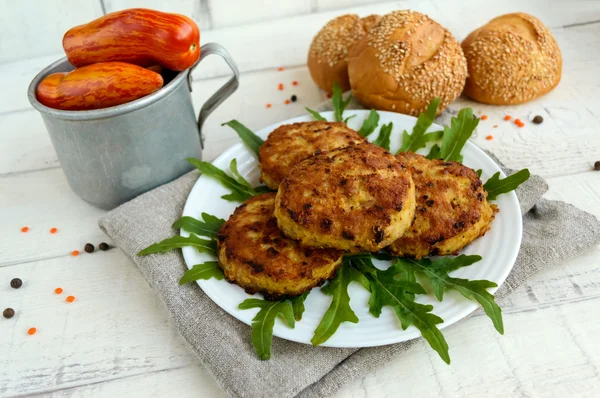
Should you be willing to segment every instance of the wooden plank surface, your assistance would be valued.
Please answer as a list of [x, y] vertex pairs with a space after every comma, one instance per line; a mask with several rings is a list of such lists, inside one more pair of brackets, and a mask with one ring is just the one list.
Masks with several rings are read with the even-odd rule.
[[[224, 396], [206, 369], [201, 368], [169, 321], [167, 312], [133, 264], [118, 250], [71, 257], [69, 253], [89, 241], [96, 244], [106, 239], [96, 226], [97, 218], [104, 212], [84, 203], [69, 190], [39, 115], [30, 109], [24, 92], [33, 75], [59, 55], [0, 64], [0, 131], [4, 132], [0, 167], [0, 296], [2, 303], [19, 311], [14, 319], [0, 324], [0, 397], [41, 395], [57, 397], [88, 396]], [[567, 201], [600, 217], [600, 173], [590, 171], [593, 162], [600, 159], [600, 137], [597, 133], [600, 111], [598, 64], [600, 59], [600, 7], [594, 2], [579, 0], [570, 2], [546, 1], [463, 2], [435, 0], [379, 3], [335, 11], [319, 12], [329, 7], [319, 0], [310, 3], [317, 13], [205, 32], [203, 42], [218, 41], [228, 46], [243, 72], [240, 89], [207, 121], [205, 160], [211, 160], [238, 139], [232, 130], [219, 124], [234, 117], [255, 130], [303, 112], [303, 106], [313, 106], [325, 98], [311, 82], [304, 64], [309, 41], [325, 21], [341, 13], [356, 12], [362, 15], [402, 8], [420, 9], [447, 26], [460, 39], [476, 26], [501, 13], [522, 9], [538, 16], [552, 28], [564, 55], [564, 70], [562, 84], [549, 95], [519, 107], [491, 107], [460, 99], [451, 107], [473, 106], [476, 113], [489, 115], [481, 124], [473, 141], [497, 154], [509, 167], [527, 167], [548, 179], [550, 190], [546, 197]], [[536, 276], [501, 303], [505, 315], [506, 335], [498, 336], [484, 316], [476, 315], [448, 329], [446, 335], [451, 347], [452, 366], [445, 366], [424, 343], [417, 344], [409, 353], [341, 390], [338, 397], [397, 396], [399, 391], [410, 396], [595, 396], [600, 386], [597, 336], [600, 329], [600, 247]], [[221, 62], [209, 58], [195, 76], [193, 98], [196, 109], [225, 81]], [[546, 119], [540, 127], [529, 123], [522, 129], [501, 120], [507, 113], [527, 121], [538, 113]], [[7, 282], [17, 276], [26, 282], [21, 290], [9, 289]], [[108, 7], [119, 7], [131, 0], [105, 0]], [[171, 7], [194, 7], [193, 2], [178, 0]], [[300, 101], [287, 106], [282, 102], [295, 93]], [[28, 336], [25, 331], [32, 326], [39, 328], [36, 336]], [[63, 299], [70, 293], [78, 299], [69, 305]], [[59, 286], [66, 291], [59, 297], [52, 292]], [[275, 88], [280, 81], [287, 86], [282, 93]], [[31, 228], [27, 234], [19, 232], [25, 224]], [[53, 226], [60, 230], [56, 235], [48, 232]]]

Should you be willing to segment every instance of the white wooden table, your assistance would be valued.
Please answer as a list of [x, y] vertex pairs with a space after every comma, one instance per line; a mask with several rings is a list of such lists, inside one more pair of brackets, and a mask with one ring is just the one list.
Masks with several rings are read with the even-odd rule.
[[[97, 227], [97, 219], [104, 212], [85, 203], [69, 190], [40, 116], [27, 104], [26, 87], [35, 73], [62, 55], [56, 55], [0, 65], [0, 311], [9, 306], [18, 312], [12, 320], [0, 319], [0, 396], [197, 396], [224, 396], [215, 382], [188, 349], [170, 322], [166, 311], [135, 266], [118, 250], [85, 254], [82, 245], [108, 240]], [[486, 106], [461, 99], [450, 105], [456, 109], [468, 105], [489, 119], [480, 123], [475, 143], [496, 153], [509, 167], [526, 168], [546, 178], [550, 186], [547, 198], [561, 199], [600, 217], [600, 172], [592, 171], [593, 162], [600, 159], [600, 2], [585, 0], [494, 1], [484, 6], [479, 1], [431, 0], [386, 3], [205, 32], [202, 42], [217, 41], [227, 46], [243, 71], [239, 91], [211, 116], [205, 128], [207, 138], [204, 158], [209, 161], [238, 140], [233, 131], [219, 123], [235, 118], [255, 129], [301, 113], [304, 106], [311, 106], [325, 99], [311, 81], [304, 62], [311, 38], [326, 21], [344, 12], [383, 13], [400, 8], [411, 8], [428, 14], [450, 29], [460, 41], [469, 31], [497, 15], [514, 11], [526, 11], [541, 18], [553, 31], [564, 57], [563, 78], [557, 89], [542, 98], [522, 106], [500, 107]], [[341, 390], [338, 397], [421, 396], [597, 396], [600, 386], [600, 246], [535, 277], [502, 303], [506, 333], [500, 337], [483, 316], [474, 316], [444, 331], [451, 348], [452, 366], [446, 366], [428, 346], [420, 342], [408, 354]], [[207, 97], [227, 79], [219, 60], [208, 61], [195, 77], [193, 97], [197, 110]], [[502, 120], [506, 113], [527, 122], [523, 129]], [[11, 278], [20, 277], [25, 285], [17, 291], [8, 287]], [[536, 126], [528, 121], [536, 114], [544, 116], [544, 123]], [[299, 97], [297, 103], [283, 104], [293, 93]], [[76, 295], [75, 303], [65, 303], [66, 295]], [[38, 328], [34, 336], [26, 334], [30, 327]], [[286, 84], [284, 92], [276, 90], [279, 82]], [[79, 249], [82, 254], [72, 258], [70, 251]], [[65, 289], [62, 295], [53, 294], [56, 287]], [[48, 232], [53, 226], [59, 229], [55, 235]], [[29, 226], [29, 232], [21, 233], [22, 226]]]

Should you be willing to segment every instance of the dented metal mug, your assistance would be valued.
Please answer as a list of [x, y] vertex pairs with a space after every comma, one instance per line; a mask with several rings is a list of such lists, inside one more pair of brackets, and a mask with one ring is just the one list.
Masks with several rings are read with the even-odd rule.
[[[202, 46], [200, 59], [193, 67], [179, 73], [163, 87], [152, 94], [131, 102], [109, 108], [85, 111], [65, 111], [44, 106], [36, 99], [36, 89], [40, 82], [51, 73], [72, 71], [74, 68], [65, 57], [42, 70], [29, 85], [28, 92], [29, 101], [41, 114], [70, 187], [80, 197], [91, 204], [104, 209], [111, 209], [145, 192], [174, 179], [193, 168], [185, 159], [191, 157], [201, 159], [203, 145], [202, 130], [203, 123], [212, 111], [236, 90], [239, 84], [239, 70], [229, 54], [220, 44], [210, 43]], [[233, 71], [233, 77], [203, 104], [198, 119], [194, 111], [191, 96], [191, 72], [207, 55], [216, 54], [222, 57]]]

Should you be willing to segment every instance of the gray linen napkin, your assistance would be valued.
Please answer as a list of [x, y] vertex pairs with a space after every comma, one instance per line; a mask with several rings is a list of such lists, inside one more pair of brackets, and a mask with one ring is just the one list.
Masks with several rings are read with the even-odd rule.
[[[99, 225], [140, 269], [165, 304], [178, 330], [205, 367], [210, 370], [223, 389], [232, 397], [327, 397], [350, 381], [359, 378], [410, 348], [415, 340], [382, 347], [358, 349], [315, 347], [273, 338], [272, 359], [268, 361], [258, 360], [252, 346], [250, 327], [230, 316], [208, 298], [195, 283], [179, 286], [178, 281], [187, 269], [179, 250], [165, 254], [137, 257], [136, 253], [151, 244], [177, 234], [170, 226], [180, 216], [189, 192], [198, 177], [198, 173], [191, 172], [176, 180], [143, 195], [110, 212], [100, 219]], [[565, 203], [541, 199], [548, 186], [540, 177], [534, 176], [517, 190], [523, 214], [524, 231], [521, 249], [514, 268], [505, 283], [496, 293], [496, 297], [504, 297], [519, 286], [528, 278], [541, 270], [558, 265], [566, 259], [595, 245], [600, 242], [600, 222], [593, 216]]]

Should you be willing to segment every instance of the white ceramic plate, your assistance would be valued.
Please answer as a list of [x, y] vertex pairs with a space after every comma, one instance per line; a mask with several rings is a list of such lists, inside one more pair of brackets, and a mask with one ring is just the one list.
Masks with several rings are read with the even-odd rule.
[[[480, 262], [453, 272], [453, 276], [474, 280], [483, 279], [494, 281], [500, 286], [508, 275], [516, 259], [520, 245], [522, 232], [522, 222], [519, 204], [515, 192], [500, 196], [495, 202], [500, 208], [489, 232], [463, 250], [464, 254], [480, 254], [483, 258]], [[368, 312], [368, 292], [354, 281], [349, 287], [350, 303], [360, 321], [356, 324], [343, 323], [332, 337], [322, 345], [334, 347], [366, 347], [396, 343], [419, 337], [420, 333], [414, 326], [402, 331], [397, 316], [386, 306], [378, 319]], [[214, 179], [201, 175], [188, 198], [182, 215], [200, 219], [202, 211], [227, 220], [239, 204], [225, 201], [219, 197], [229, 192]], [[330, 303], [331, 299], [315, 287], [305, 301], [306, 309], [302, 319], [292, 330], [278, 319], [275, 325], [273, 334], [278, 337], [302, 343], [310, 344], [313, 333]], [[201, 288], [214, 302], [234, 317], [249, 325], [259, 309], [239, 310], [238, 305], [250, 296], [243, 289], [224, 280], [198, 280]], [[442, 329], [462, 319], [478, 308], [478, 304], [465, 299], [455, 291], [447, 291], [442, 302], [438, 302], [433, 295], [418, 295], [417, 302], [434, 305], [433, 312], [445, 321], [438, 327]], [[232, 158], [237, 158], [239, 172], [255, 186], [259, 185], [259, 171], [257, 158], [241, 142], [228, 149], [212, 163], [226, 171]], [[485, 181], [496, 172], [501, 171], [495, 162], [481, 150], [468, 141], [463, 150], [464, 164], [476, 170], [482, 169], [482, 180]], [[410, 132], [416, 121], [414, 117], [388, 112], [380, 112], [380, 125], [392, 122], [394, 126], [391, 138], [391, 152], [397, 151], [401, 144], [401, 132], [405, 129]], [[185, 247], [182, 252], [188, 268], [214, 258], [191, 247]], [[369, 111], [357, 110], [345, 112], [344, 116], [356, 115], [347, 124], [358, 131]], [[312, 120], [309, 116], [301, 116], [268, 127], [255, 133], [264, 139], [279, 125]], [[322, 112], [323, 117], [333, 121], [333, 112]], [[376, 262], [377, 267], [384, 268], [390, 266], [385, 262]], [[372, 141], [376, 139], [379, 128], [368, 138]], [[441, 126], [433, 125], [428, 131], [440, 130]], [[181, 236], [189, 236], [187, 232], [181, 230]]]

